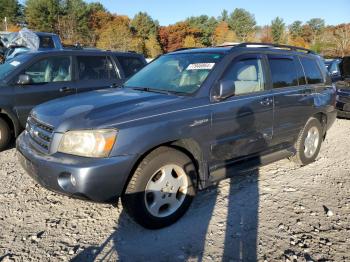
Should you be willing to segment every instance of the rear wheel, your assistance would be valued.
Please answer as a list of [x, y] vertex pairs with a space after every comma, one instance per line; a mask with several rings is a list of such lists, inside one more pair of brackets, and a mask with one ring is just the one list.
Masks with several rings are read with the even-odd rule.
[[2, 151], [8, 147], [11, 137], [11, 132], [10, 128], [7, 123], [4, 119], [0, 118], [0, 151]]
[[122, 197], [122, 203], [126, 211], [133, 219], [144, 227], [153, 229], [165, 227], [177, 221], [187, 210], [191, 203], [196, 191], [194, 181], [196, 181], [196, 169], [191, 159], [185, 154], [172, 148], [166, 147], [160, 147], [149, 154], [139, 165], [131, 179], [128, 185], [125, 193]]
[[322, 134], [323, 129], [321, 124], [318, 119], [314, 118], [310, 118], [303, 129], [301, 131], [298, 137], [298, 139], [295, 145], [296, 153], [292, 160], [298, 164], [302, 166], [309, 164], [315, 161], [319, 153], [321, 147], [323, 135]]

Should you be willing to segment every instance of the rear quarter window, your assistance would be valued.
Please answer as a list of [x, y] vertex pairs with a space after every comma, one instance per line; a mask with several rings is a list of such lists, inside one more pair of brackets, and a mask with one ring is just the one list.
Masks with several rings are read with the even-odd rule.
[[140, 58], [134, 57], [118, 56], [117, 58], [122, 67], [126, 78], [128, 78], [140, 70], [144, 67], [144, 63], [139, 59]]
[[316, 60], [311, 58], [304, 57], [300, 57], [301, 62], [304, 69], [305, 74], [307, 81], [308, 84], [317, 84], [322, 83], [324, 82], [324, 78], [320, 70]]

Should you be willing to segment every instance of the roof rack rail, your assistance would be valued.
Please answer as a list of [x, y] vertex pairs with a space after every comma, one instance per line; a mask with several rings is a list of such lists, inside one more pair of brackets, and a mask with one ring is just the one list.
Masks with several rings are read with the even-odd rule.
[[301, 51], [312, 54], [316, 54], [315, 52], [309, 49], [305, 49], [307, 48], [293, 46], [280, 44], [267, 43], [251, 42], [244, 42], [246, 43], [241, 43], [233, 46], [231, 50], [235, 48], [253, 46], [255, 46], [267, 48], [271, 47], [276, 48], [284, 49], [288, 49], [292, 51]]
[[179, 51], [192, 49], [196, 49], [196, 47], [188, 47], [186, 48], [180, 48], [172, 51], [170, 52], [175, 52]]

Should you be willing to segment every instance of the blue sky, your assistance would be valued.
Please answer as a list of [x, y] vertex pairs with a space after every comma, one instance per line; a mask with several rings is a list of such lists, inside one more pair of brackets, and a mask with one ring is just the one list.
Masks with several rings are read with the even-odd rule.
[[216, 17], [220, 15], [222, 10], [226, 9], [230, 12], [236, 8], [244, 8], [255, 15], [258, 25], [263, 25], [268, 24], [277, 16], [281, 16], [288, 25], [295, 20], [307, 21], [311, 18], [318, 17], [325, 19], [326, 24], [332, 25], [346, 22], [350, 23], [350, 0], [294, 0], [290, 1], [274, 0], [232, 0], [230, 1], [220, 0], [130, 0], [99, 0], [110, 12], [127, 15], [132, 18], [138, 11], [145, 11], [160, 22], [160, 25], [166, 25], [174, 23], [184, 19], [190, 16], [195, 16], [203, 14]]

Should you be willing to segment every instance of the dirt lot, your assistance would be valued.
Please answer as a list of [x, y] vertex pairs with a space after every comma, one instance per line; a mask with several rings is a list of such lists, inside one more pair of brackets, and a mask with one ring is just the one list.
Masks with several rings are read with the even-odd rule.
[[261, 261], [350, 261], [350, 120], [337, 120], [324, 143], [318, 161], [300, 169], [286, 159], [265, 167], [248, 175], [221, 182], [218, 187], [200, 193], [184, 218], [174, 225], [163, 230], [153, 231], [146, 230], [132, 222], [120, 208], [74, 200], [52, 193], [36, 185], [24, 172], [17, 163], [15, 149], [0, 153], [0, 261], [66, 261], [70, 259], [74, 261], [112, 260], [132, 261]]

